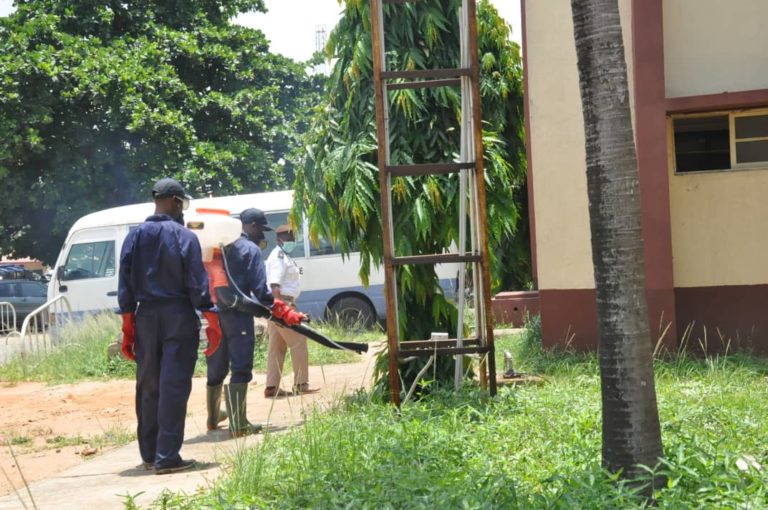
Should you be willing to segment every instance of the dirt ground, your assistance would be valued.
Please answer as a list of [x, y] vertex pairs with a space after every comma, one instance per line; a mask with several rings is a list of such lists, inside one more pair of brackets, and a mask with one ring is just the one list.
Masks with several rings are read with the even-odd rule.
[[[15, 488], [45, 479], [127, 442], [135, 436], [136, 422], [134, 407], [134, 380], [120, 380], [105, 382], [86, 382], [77, 384], [49, 386], [38, 383], [23, 383], [16, 385], [0, 385], [0, 496], [8, 494]], [[310, 396], [318, 402], [331, 401], [341, 391], [354, 391], [360, 383], [342, 387], [330, 380], [323, 384], [326, 374], [342, 373], [346, 381], [364, 381], [369, 379], [372, 368], [371, 359], [369, 355], [357, 363], [340, 366], [310, 367], [311, 382], [321, 388], [321, 392]], [[284, 399], [263, 399], [264, 374], [257, 374], [249, 387], [249, 417], [257, 419], [271, 417], [275, 406], [290, 406], [295, 397]], [[188, 408], [188, 421], [205, 421], [205, 378], [195, 378]]]

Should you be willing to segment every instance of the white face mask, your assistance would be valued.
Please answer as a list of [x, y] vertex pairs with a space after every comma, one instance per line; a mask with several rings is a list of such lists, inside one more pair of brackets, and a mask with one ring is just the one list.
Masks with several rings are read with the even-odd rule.
[[282, 244], [282, 250], [289, 254], [295, 249], [296, 245], [295, 241], [287, 241]]

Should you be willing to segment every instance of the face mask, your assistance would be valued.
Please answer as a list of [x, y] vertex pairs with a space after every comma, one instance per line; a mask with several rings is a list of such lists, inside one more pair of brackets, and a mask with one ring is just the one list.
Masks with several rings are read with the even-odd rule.
[[296, 245], [297, 244], [293, 241], [287, 241], [282, 244], [282, 247], [283, 251], [289, 254], [295, 249]]

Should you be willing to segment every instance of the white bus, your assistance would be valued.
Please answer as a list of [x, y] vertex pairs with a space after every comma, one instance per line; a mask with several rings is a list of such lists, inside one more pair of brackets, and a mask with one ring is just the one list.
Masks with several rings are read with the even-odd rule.
[[[67, 296], [74, 312], [81, 313], [117, 309], [117, 296], [119, 255], [127, 233], [155, 211], [153, 202], [112, 208], [90, 214], [78, 219], [70, 230], [54, 267], [52, 279], [48, 288], [49, 300], [60, 294]], [[373, 268], [367, 289], [359, 279], [360, 259], [359, 253], [351, 253], [344, 259], [334, 245], [324, 240], [317, 247], [309, 242], [307, 227], [296, 233], [296, 246], [290, 254], [300, 267], [302, 292], [297, 303], [299, 310], [315, 318], [333, 319], [337, 317], [347, 323], [355, 323], [368, 327], [386, 318], [383, 270]], [[264, 211], [269, 224], [273, 228], [286, 223], [292, 203], [292, 190], [263, 193], [196, 199], [191, 202], [190, 211], [200, 208], [224, 209], [236, 217], [246, 208], [255, 207]], [[449, 298], [454, 296], [457, 268], [447, 265], [438, 268], [442, 286]], [[275, 232], [265, 232], [269, 245], [265, 251], [265, 258], [276, 245]]]

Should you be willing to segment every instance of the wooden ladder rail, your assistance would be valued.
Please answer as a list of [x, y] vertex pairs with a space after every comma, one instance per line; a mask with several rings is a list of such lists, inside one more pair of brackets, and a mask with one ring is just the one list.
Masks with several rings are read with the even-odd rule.
[[[385, 284], [387, 339], [389, 352], [388, 377], [391, 403], [400, 406], [399, 358], [410, 356], [427, 356], [439, 354], [453, 354], [457, 356], [456, 369], [456, 385], [460, 382], [461, 355], [474, 353], [483, 355], [480, 362], [480, 382], [492, 395], [496, 395], [496, 375], [490, 288], [490, 281], [482, 141], [477, 34], [476, 0], [463, 0], [460, 11], [462, 67], [454, 69], [424, 69], [408, 71], [390, 71], [386, 69], [384, 33], [383, 4], [403, 4], [420, 0], [371, 0], [372, 44], [378, 153], [378, 161], [384, 246], [383, 253]], [[398, 326], [397, 285], [394, 267], [404, 264], [431, 264], [440, 263], [472, 263], [472, 270], [476, 316], [476, 338], [462, 339], [464, 279], [467, 270], [463, 265], [460, 273], [459, 336], [452, 340], [433, 340], [403, 342], [404, 349], [400, 349]], [[457, 163], [433, 163], [410, 165], [390, 165], [390, 154], [388, 90], [454, 86], [461, 86], [462, 106], [462, 161]], [[460, 241], [464, 243], [459, 254], [446, 254], [395, 256], [392, 205], [392, 176], [445, 175], [459, 172], [462, 192], [460, 210]], [[470, 219], [472, 249], [466, 254], [466, 241], [463, 224], [467, 215]], [[467, 199], [465, 187], [466, 180], [470, 183], [469, 198], [469, 212], [465, 211]]]

